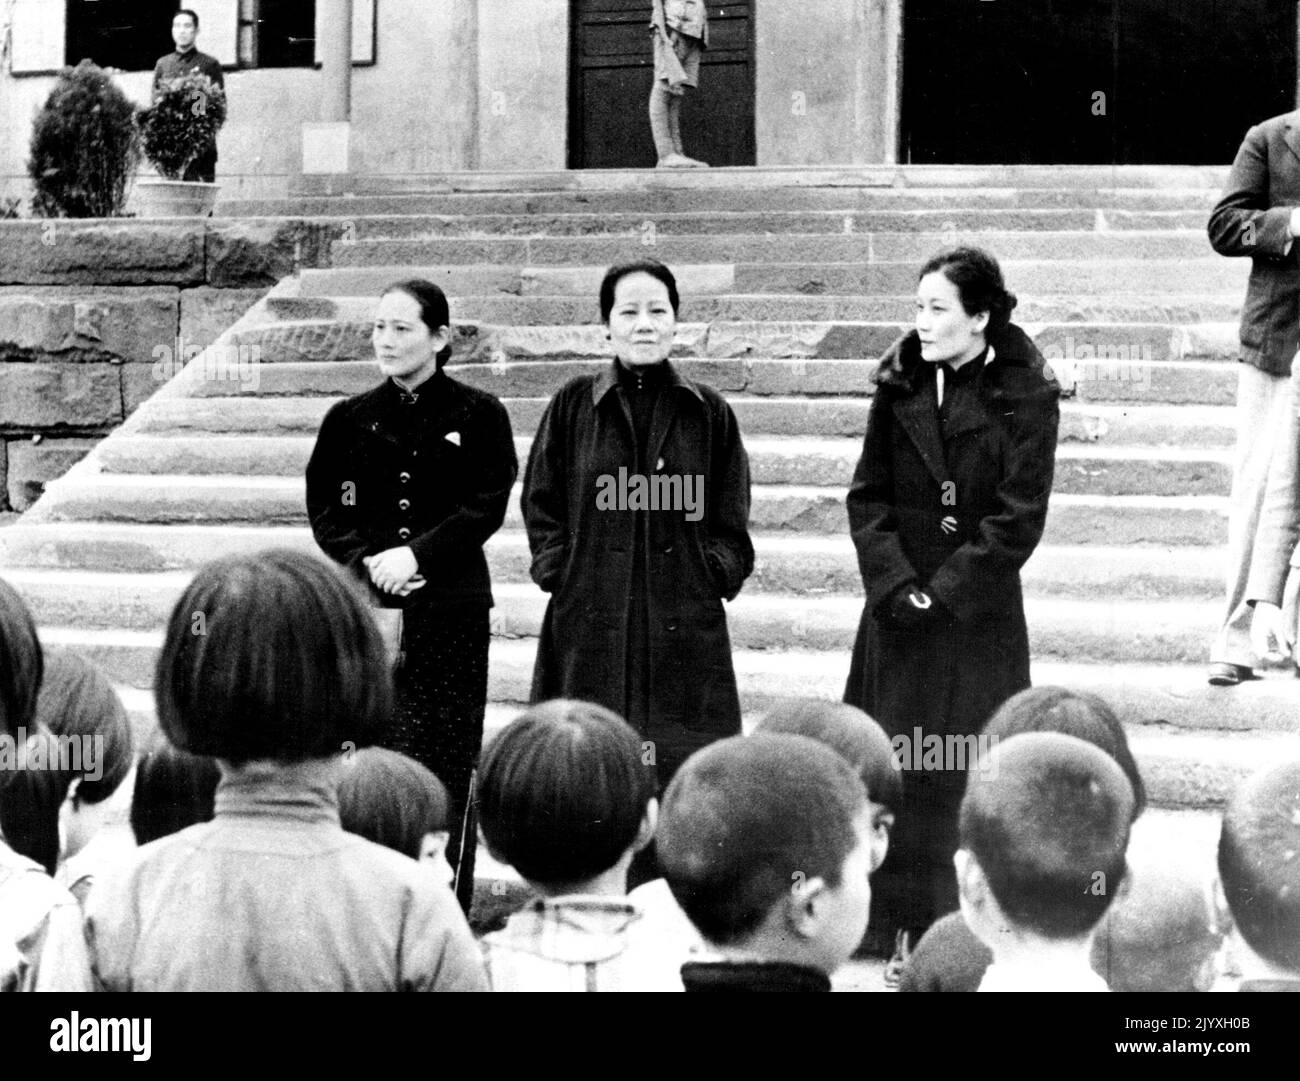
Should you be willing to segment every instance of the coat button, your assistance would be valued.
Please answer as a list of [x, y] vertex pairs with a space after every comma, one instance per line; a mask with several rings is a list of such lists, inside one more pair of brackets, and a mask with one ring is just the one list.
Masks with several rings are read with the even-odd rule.
[[398, 530], [399, 539], [406, 540], [410, 538], [411, 534], [411, 530], [407, 527], [403, 527]]
[[398, 509], [404, 512], [409, 510], [411, 506], [411, 503], [409, 499], [401, 499], [398, 503]]
[[411, 480], [411, 473], [403, 471], [399, 475], [399, 483], [406, 484]]
[[671, 544], [666, 546], [662, 550], [663, 554], [667, 555], [671, 554], [675, 550]]
[[667, 631], [672, 632], [676, 632], [679, 626], [675, 623], [668, 623], [666, 626]]

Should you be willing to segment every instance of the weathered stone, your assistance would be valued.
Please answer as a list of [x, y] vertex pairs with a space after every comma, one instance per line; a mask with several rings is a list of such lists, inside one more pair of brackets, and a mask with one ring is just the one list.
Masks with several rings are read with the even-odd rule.
[[124, 364], [120, 370], [122, 399], [124, 415], [123, 419], [130, 416], [138, 407], [168, 382], [173, 372], [168, 366], [154, 362]]
[[139, 223], [126, 219], [119, 221], [77, 221], [50, 219], [42, 221], [0, 221], [0, 284], [79, 284], [118, 285], [155, 283], [177, 285], [200, 283], [204, 275], [204, 226], [200, 224]]
[[0, 425], [18, 428], [73, 427], [96, 427], [121, 423], [122, 417], [120, 366], [103, 363], [71, 364], [61, 365], [9, 362], [0, 364]]
[[52, 439], [13, 441], [9, 448], [6, 486], [10, 505], [14, 510], [25, 511], [39, 498], [48, 482], [63, 475], [96, 445], [97, 440], [80, 438]]
[[228, 288], [270, 286], [300, 267], [321, 267], [330, 265], [329, 249], [332, 241], [346, 236], [350, 226], [347, 221], [336, 219], [315, 221], [300, 219], [252, 219], [233, 221], [212, 219], [206, 237], [207, 283], [213, 286]]
[[227, 288], [223, 289], [203, 286], [180, 292], [180, 335], [183, 346], [207, 347], [232, 326], [258, 301], [265, 295], [266, 290], [261, 288], [247, 289]]
[[173, 339], [177, 320], [178, 292], [175, 288], [136, 289], [120, 287], [100, 288], [14, 287], [0, 289], [0, 359], [77, 361], [142, 359], [150, 356], [158, 344]]

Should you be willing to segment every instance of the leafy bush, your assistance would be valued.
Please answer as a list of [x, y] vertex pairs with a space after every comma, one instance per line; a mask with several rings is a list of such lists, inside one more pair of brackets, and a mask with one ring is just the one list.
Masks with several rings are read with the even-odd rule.
[[226, 117], [226, 98], [223, 90], [203, 74], [191, 74], [165, 84], [153, 106], [140, 112], [139, 123], [145, 154], [163, 177], [179, 180], [189, 165], [211, 147]]
[[109, 77], [91, 61], [82, 61], [76, 68], [64, 69], [54, 89], [34, 119], [28, 170], [37, 191], [31, 202], [34, 214], [47, 217], [108, 217], [121, 215], [125, 203], [127, 183], [139, 163], [140, 153], [134, 122], [135, 107]]

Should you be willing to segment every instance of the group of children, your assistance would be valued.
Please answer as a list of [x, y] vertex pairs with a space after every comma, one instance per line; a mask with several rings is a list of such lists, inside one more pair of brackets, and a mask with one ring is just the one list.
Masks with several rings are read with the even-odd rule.
[[[477, 797], [482, 835], [493, 857], [515, 868], [535, 897], [478, 940], [456, 901], [446, 860], [448, 796], [436, 777], [407, 757], [371, 746], [393, 702], [383, 642], [363, 600], [335, 569], [310, 555], [277, 550], [221, 560], [201, 568], [172, 612], [155, 678], [159, 730], [141, 753], [112, 685], [80, 658], [43, 652], [23, 601], [0, 581], [0, 987], [27, 990], [826, 990], [866, 935], [873, 873], [884, 859], [903, 780], [889, 738], [865, 713], [845, 704], [801, 699], [772, 707], [750, 735], [721, 739], [688, 758], [659, 798], [652, 760], [639, 733], [599, 705], [560, 699], [532, 707], [488, 741], [479, 766]], [[1120, 722], [1099, 698], [1043, 687], [1010, 698], [986, 725], [988, 751], [970, 771], [960, 813], [960, 848], [953, 863], [961, 907], [932, 926], [895, 974], [901, 991], [1298, 989], [1300, 980], [1300, 761], [1277, 765], [1246, 782], [1225, 811], [1214, 877], [1129, 846], [1146, 796]], [[627, 893], [628, 866], [653, 839], [661, 877]]]

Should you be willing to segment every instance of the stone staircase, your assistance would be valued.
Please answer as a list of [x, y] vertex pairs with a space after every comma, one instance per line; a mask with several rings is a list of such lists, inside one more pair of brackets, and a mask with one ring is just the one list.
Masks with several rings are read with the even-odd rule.
[[[375, 296], [396, 277], [427, 276], [447, 288], [457, 329], [455, 376], [499, 395], [509, 408], [522, 461], [547, 398], [565, 379], [607, 363], [595, 300], [599, 278], [609, 262], [650, 254], [675, 268], [684, 298], [676, 356], [685, 371], [728, 394], [751, 453], [756, 570], [728, 614], [745, 712], [787, 693], [840, 696], [862, 597], [843, 501], [864, 430], [873, 359], [908, 325], [916, 268], [939, 246], [969, 240], [993, 250], [1021, 301], [1015, 317], [1035, 338], [1068, 388], [1047, 536], [1024, 572], [1035, 679], [1101, 692], [1123, 715], [1149, 785], [1156, 833], [1204, 854], [1215, 833], [1214, 811], [1241, 777], [1279, 756], [1298, 752], [1300, 684], [1287, 670], [1230, 691], [1206, 686], [1202, 668], [1220, 610], [1234, 423], [1236, 323], [1249, 266], [1211, 252], [1203, 228], [1224, 176], [1220, 169], [912, 168], [824, 172], [716, 170], [702, 176], [625, 173], [454, 176], [425, 190], [226, 204], [224, 214], [342, 219], [330, 266], [285, 279], [212, 348], [155, 395], [0, 537], [0, 572], [28, 598], [47, 642], [79, 649], [110, 671], [142, 726], [153, 722], [149, 688], [165, 615], [196, 566], [219, 555], [277, 545], [314, 549], [305, 518], [302, 474], [322, 415], [334, 400], [377, 382], [367, 336]], [[506, 721], [526, 698], [545, 597], [531, 583], [516, 491], [503, 530], [488, 546], [496, 594], [488, 724]], [[212, 361], [260, 355], [253, 382]]]

